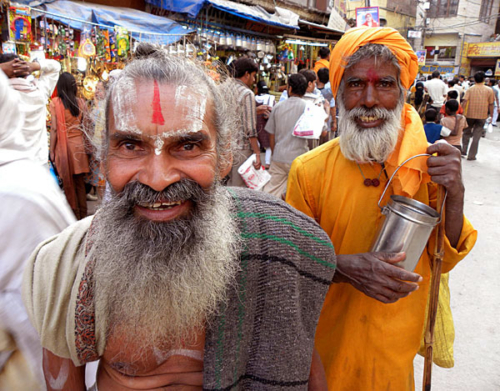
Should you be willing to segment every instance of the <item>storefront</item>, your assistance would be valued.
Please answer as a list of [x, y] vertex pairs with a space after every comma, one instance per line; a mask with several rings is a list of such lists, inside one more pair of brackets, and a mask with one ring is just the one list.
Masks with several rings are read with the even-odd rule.
[[493, 77], [500, 78], [500, 70], [497, 64], [500, 59], [500, 42], [485, 42], [483, 43], [470, 43], [464, 46], [463, 57], [466, 52], [466, 61], [462, 61], [465, 63], [463, 67], [465, 69], [469, 66], [470, 72], [465, 76], [473, 75], [479, 71], [483, 71], [489, 77]]
[[45, 58], [60, 60], [62, 70], [73, 74], [78, 82], [80, 95], [90, 101], [93, 97], [98, 81], [107, 81], [112, 70], [123, 68], [129, 59], [134, 48], [140, 42], [149, 42], [165, 45], [186, 41], [186, 36], [195, 32], [168, 19], [132, 9], [61, 0], [35, 7], [15, 6], [8, 4], [2, 7], [2, 52], [18, 54], [27, 61]]

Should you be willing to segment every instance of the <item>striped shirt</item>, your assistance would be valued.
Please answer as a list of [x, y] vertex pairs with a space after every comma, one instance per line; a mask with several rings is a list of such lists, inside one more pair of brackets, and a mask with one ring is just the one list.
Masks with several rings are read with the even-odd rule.
[[234, 87], [235, 98], [237, 103], [238, 119], [239, 124], [236, 136], [236, 141], [237, 149], [242, 150], [252, 150], [249, 138], [253, 137], [257, 137], [256, 114], [256, 110], [255, 95], [249, 87], [239, 79], [232, 79]]
[[467, 102], [465, 105], [465, 114], [466, 118], [477, 119], [487, 119], [488, 115], [489, 105], [494, 104], [495, 99], [493, 90], [489, 87], [485, 86], [484, 83], [477, 83], [466, 91], [464, 98]]

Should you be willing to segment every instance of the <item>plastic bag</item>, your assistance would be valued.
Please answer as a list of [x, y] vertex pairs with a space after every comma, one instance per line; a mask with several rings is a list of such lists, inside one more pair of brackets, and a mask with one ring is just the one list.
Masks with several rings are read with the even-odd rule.
[[489, 133], [491, 133], [493, 132], [492, 119], [491, 117], [487, 117], [489, 118], [486, 120], [484, 125], [483, 128], [485, 130]]
[[253, 164], [256, 160], [256, 155], [252, 154], [238, 169], [238, 173], [242, 178], [248, 188], [255, 190], [260, 190], [271, 180], [271, 175], [262, 166], [259, 170], [255, 169]]
[[[441, 275], [439, 290], [438, 305], [434, 332], [433, 355], [433, 363], [443, 368], [452, 368], [454, 365], [454, 352], [453, 348], [455, 336], [455, 331], [452, 313], [450, 303], [449, 273]], [[418, 354], [425, 357], [425, 328], [423, 329], [420, 347]], [[427, 302], [425, 317], [427, 322], [428, 309], [429, 303]]]
[[319, 139], [323, 130], [325, 124], [325, 120], [328, 116], [324, 109], [321, 107], [308, 102], [305, 108], [303, 113], [299, 119], [294, 127], [292, 132], [293, 136], [300, 138], [311, 139]]

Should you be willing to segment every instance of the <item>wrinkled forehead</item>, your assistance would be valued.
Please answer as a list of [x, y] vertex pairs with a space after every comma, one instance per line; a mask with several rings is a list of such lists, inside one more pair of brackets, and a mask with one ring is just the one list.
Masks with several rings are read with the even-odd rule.
[[[109, 98], [108, 107], [108, 114], [113, 114], [114, 125], [117, 130], [126, 130], [141, 133], [137, 119], [145, 113], [138, 110], [143, 110], [145, 99], [148, 103], [147, 110], [151, 112], [151, 121], [158, 125], [163, 125], [162, 116], [175, 114], [176, 118], [181, 118], [193, 128], [201, 129], [206, 117], [211, 117], [207, 111], [211, 106], [212, 98], [210, 91], [206, 86], [198, 85], [194, 86], [182, 84], [177, 86], [175, 82], [170, 82], [142, 79], [135, 79], [129, 76], [123, 75], [115, 84]], [[168, 109], [172, 109], [174, 113], [164, 113], [166, 100], [170, 104]], [[169, 90], [165, 97], [165, 88]]]

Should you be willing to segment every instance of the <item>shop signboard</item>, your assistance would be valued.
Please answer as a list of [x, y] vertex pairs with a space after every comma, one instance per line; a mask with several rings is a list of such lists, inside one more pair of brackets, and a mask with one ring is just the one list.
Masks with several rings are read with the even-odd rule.
[[494, 75], [495, 77], [499, 77], [500, 75], [500, 60], [498, 60], [497, 59], [496, 64]]
[[461, 60], [459, 74], [464, 75], [467, 77], [470, 75], [471, 69], [470, 60], [467, 56], [469, 47], [469, 43], [465, 42], [464, 41], [461, 56]]
[[430, 74], [434, 72], [434, 71], [438, 71], [442, 74], [445, 74], [454, 73], [454, 66], [421, 66], [420, 69], [420, 73], [425, 74]]
[[468, 48], [467, 57], [500, 57], [500, 42], [486, 42], [482, 43], [469, 43]]
[[357, 7], [356, 10], [356, 26], [359, 27], [365, 26], [370, 27], [380, 27], [379, 12], [379, 7]]
[[421, 64], [422, 66], [425, 65], [426, 53], [426, 51], [424, 50], [420, 51], [416, 51], [417, 59], [418, 59], [418, 63], [419, 67]]

